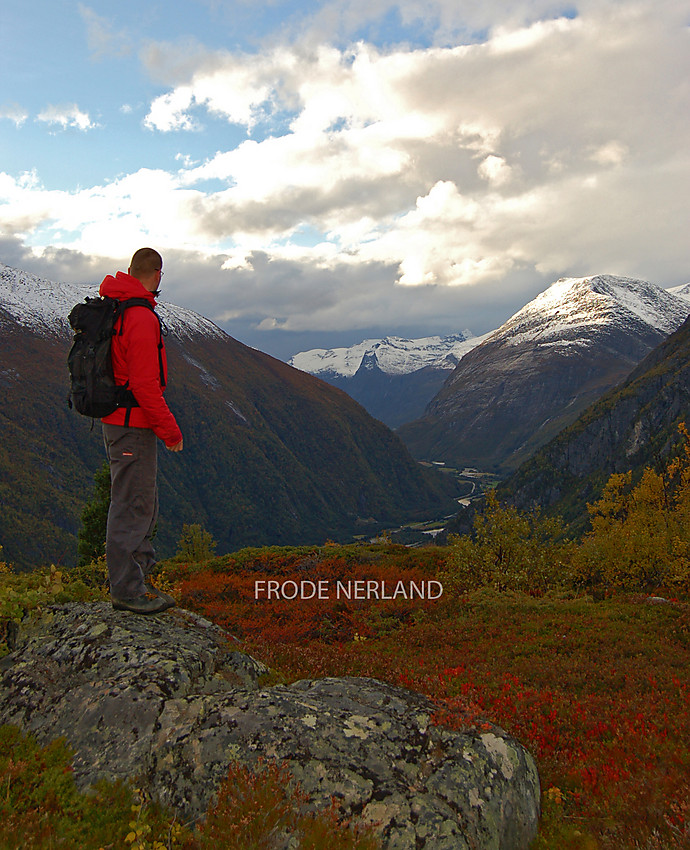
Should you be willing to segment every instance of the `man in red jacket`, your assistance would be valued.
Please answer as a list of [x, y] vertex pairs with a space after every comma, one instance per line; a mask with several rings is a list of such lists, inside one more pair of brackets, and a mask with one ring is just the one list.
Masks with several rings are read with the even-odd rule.
[[[127, 307], [117, 321], [111, 347], [115, 383], [129, 386], [139, 406], [120, 408], [102, 420], [104, 440], [111, 471], [111, 501], [107, 521], [106, 554], [113, 608], [145, 614], [157, 613], [175, 605], [174, 599], [150, 587], [145, 580], [157, 561], [151, 539], [158, 513], [157, 472], [157, 438], [161, 439], [169, 450], [178, 452], [183, 450], [183, 435], [163, 396], [167, 378], [167, 364], [161, 326], [153, 310], [141, 304]], [[107, 275], [100, 286], [100, 294], [123, 301], [130, 298], [145, 298], [154, 308], [163, 272], [161, 255], [150, 247], [135, 251], [127, 274]]]

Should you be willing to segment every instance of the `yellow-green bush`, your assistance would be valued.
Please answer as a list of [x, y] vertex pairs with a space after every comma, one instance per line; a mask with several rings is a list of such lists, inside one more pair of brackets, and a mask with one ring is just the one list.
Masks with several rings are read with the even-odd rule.
[[681, 425], [680, 432], [683, 439], [682, 452], [670, 462], [664, 472], [646, 469], [638, 483], [633, 486], [631, 473], [611, 475], [599, 501], [589, 507], [592, 529], [583, 540], [574, 562], [575, 570], [574, 577], [584, 585], [650, 591], [663, 588], [687, 591], [690, 587], [690, 441], [687, 430]]
[[636, 485], [630, 472], [611, 476], [597, 502], [588, 506], [592, 528], [579, 543], [564, 541], [561, 520], [544, 518], [538, 512], [523, 514], [513, 507], [500, 505], [495, 495], [490, 492], [482, 513], [475, 518], [473, 536], [451, 537], [446, 568], [441, 577], [446, 588], [461, 593], [484, 587], [540, 594], [549, 589], [568, 587], [581, 590], [614, 589], [645, 592], [662, 591], [690, 592], [690, 435], [682, 424], [679, 429], [681, 439], [680, 450], [661, 473], [647, 468]]
[[49, 604], [102, 598], [104, 594], [99, 574], [104, 568], [95, 564], [73, 570], [59, 569], [54, 565], [25, 573], [14, 573], [9, 565], [2, 562], [0, 566], [0, 656], [6, 655], [9, 649], [8, 642], [12, 630], [27, 616], [34, 612], [39, 612]]
[[197, 524], [184, 524], [182, 530], [175, 559], [184, 562], [199, 563], [208, 561], [214, 557], [216, 544], [211, 534]]
[[488, 496], [483, 513], [475, 518], [473, 536], [451, 537], [449, 555], [445, 569], [440, 576], [445, 588], [461, 593], [484, 587], [492, 587], [498, 590], [512, 590], [538, 594], [569, 581], [569, 561], [572, 544], [562, 541], [563, 531], [559, 520], [542, 517], [538, 512], [523, 515], [514, 507], [501, 505], [492, 491]]

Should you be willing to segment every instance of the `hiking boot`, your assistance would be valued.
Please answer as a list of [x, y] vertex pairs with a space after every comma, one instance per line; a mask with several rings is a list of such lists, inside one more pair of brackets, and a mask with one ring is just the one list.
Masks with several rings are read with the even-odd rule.
[[131, 598], [118, 598], [111, 596], [112, 607], [116, 610], [128, 611], [139, 614], [155, 614], [166, 610], [176, 605], [170, 596], [167, 600], [157, 595], [152, 597], [148, 594], [143, 594], [139, 596]]
[[152, 584], [151, 585], [150, 580], [145, 583], [145, 593], [154, 595], [164, 600], [170, 604], [170, 607], [175, 607], [177, 604], [176, 600], [170, 595], [159, 589]]

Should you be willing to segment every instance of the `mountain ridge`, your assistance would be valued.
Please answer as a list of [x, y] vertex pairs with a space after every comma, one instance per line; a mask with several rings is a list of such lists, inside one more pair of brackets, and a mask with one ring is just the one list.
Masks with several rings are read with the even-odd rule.
[[690, 307], [686, 300], [644, 281], [609, 275], [596, 275], [591, 277], [559, 279], [463, 357], [419, 420], [404, 425], [397, 431], [417, 459], [473, 467], [502, 474], [512, 471], [577, 417], [587, 406], [624, 379], [645, 356], [687, 317]]
[[607, 480], [613, 473], [632, 472], [635, 481], [646, 467], [662, 469], [679, 440], [678, 425], [690, 418], [690, 316], [685, 322], [642, 360], [624, 382], [604, 395], [570, 425], [537, 452], [498, 488], [499, 497], [522, 510], [538, 508], [546, 514], [562, 516], [571, 533], [578, 535], [587, 530], [589, 519], [586, 505], [598, 499]]
[[380, 339], [370, 339], [349, 348], [315, 349], [294, 355], [289, 362], [297, 368], [314, 375], [343, 390], [367, 409], [373, 416], [393, 429], [422, 415], [428, 403], [442, 386], [447, 377], [464, 355], [483, 340], [485, 336], [473, 337], [469, 331], [442, 337], [436, 336], [413, 339], [390, 336]]
[[[97, 297], [99, 287], [95, 284], [74, 284], [51, 281], [30, 273], [10, 267], [0, 263], [0, 310], [20, 325], [58, 336], [72, 336], [72, 331], [67, 318], [72, 306], [88, 297]], [[204, 334], [223, 338], [228, 335], [210, 320], [186, 308], [179, 307], [163, 300], [158, 300], [156, 309], [168, 330], [179, 336], [188, 336], [192, 334]]]
[[353, 377], [363, 365], [374, 362], [383, 373], [390, 375], [406, 374], [428, 367], [452, 370], [462, 356], [484, 338], [476, 337], [467, 330], [455, 334], [412, 339], [393, 336], [389, 336], [379, 339], [368, 339], [352, 346], [328, 349], [316, 349], [300, 352], [289, 359], [289, 364], [311, 374], [346, 377]]

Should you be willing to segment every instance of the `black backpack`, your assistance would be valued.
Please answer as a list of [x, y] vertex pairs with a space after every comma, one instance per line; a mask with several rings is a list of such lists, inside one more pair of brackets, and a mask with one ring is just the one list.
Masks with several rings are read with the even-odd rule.
[[[162, 356], [162, 324], [151, 303], [146, 298], [133, 298], [121, 301], [105, 296], [86, 298], [84, 303], [75, 305], [67, 318], [75, 333], [74, 340], [67, 359], [71, 383], [68, 403], [70, 408], [74, 407], [78, 413], [94, 418], [101, 418], [109, 415], [120, 407], [132, 408], [140, 406], [128, 386], [115, 385], [111, 356], [111, 342], [115, 332], [114, 327], [117, 320], [130, 306], [144, 306], [154, 312], [161, 326], [161, 335], [158, 347], [161, 378], [163, 384], [164, 376]], [[118, 332], [121, 336], [124, 323], [124, 316]]]

